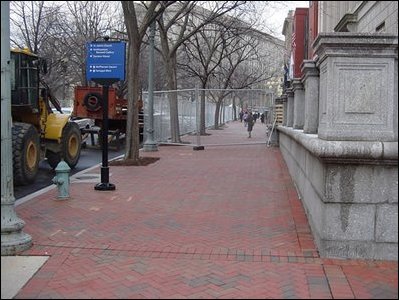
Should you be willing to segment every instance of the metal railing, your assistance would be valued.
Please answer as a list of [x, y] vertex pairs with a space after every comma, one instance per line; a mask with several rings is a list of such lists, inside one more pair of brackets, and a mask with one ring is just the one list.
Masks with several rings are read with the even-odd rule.
[[[153, 108], [153, 122], [154, 138], [157, 143], [168, 143], [171, 139], [170, 97], [176, 97], [177, 101], [178, 118], [180, 135], [198, 135], [200, 126], [199, 118], [200, 116], [201, 99], [205, 100], [205, 128], [214, 128], [216, 121], [217, 102], [219, 102], [219, 113], [217, 119], [218, 126], [222, 126], [226, 123], [238, 119], [240, 110], [249, 110], [263, 112], [268, 110], [270, 119], [273, 120], [273, 108], [274, 96], [272, 91], [259, 89], [180, 89], [182, 90], [164, 91], [154, 91]], [[148, 93], [143, 91], [144, 111], [144, 139], [145, 141], [146, 127], [149, 127], [148, 120]]]

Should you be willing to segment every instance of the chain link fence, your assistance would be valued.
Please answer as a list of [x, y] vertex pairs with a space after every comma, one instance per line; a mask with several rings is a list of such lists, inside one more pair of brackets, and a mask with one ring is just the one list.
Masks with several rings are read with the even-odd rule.
[[273, 123], [274, 105], [274, 95], [272, 91], [261, 89], [183, 89], [185, 90], [163, 91], [153, 91], [153, 127], [149, 122], [149, 109], [150, 101], [148, 92], [143, 92], [144, 110], [144, 142], [149, 130], [152, 126], [154, 140], [158, 143], [171, 143], [171, 112], [170, 107], [171, 99], [177, 99], [178, 121], [180, 136], [187, 135], [193, 135], [192, 143], [198, 143], [197, 137], [201, 131], [201, 107], [204, 111], [204, 122], [202, 125], [207, 129], [213, 129], [221, 127], [226, 123], [239, 119], [239, 115], [240, 111], [251, 111], [254, 113], [265, 114], [265, 123]]

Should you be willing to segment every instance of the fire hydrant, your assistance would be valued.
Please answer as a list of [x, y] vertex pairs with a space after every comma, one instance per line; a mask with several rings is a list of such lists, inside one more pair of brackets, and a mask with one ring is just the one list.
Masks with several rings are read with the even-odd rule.
[[54, 184], [56, 184], [58, 188], [58, 199], [65, 199], [69, 198], [69, 173], [71, 169], [70, 168], [67, 163], [63, 160], [61, 160], [55, 169], [56, 175], [52, 180]]

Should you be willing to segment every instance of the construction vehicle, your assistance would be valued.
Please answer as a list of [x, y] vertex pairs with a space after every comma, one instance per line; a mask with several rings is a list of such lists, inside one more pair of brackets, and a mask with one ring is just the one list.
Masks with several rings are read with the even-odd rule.
[[[101, 146], [101, 131], [103, 120], [103, 87], [76, 86], [74, 90], [74, 109], [72, 113], [73, 117], [93, 119], [95, 124], [91, 128], [82, 130], [83, 133], [89, 133], [91, 137], [91, 146], [97, 146], [93, 136], [98, 135], [97, 142]], [[124, 137], [126, 133], [127, 123], [127, 110], [128, 100], [118, 96], [117, 90], [115, 88], [111, 87], [108, 92], [108, 119], [109, 133], [108, 138], [109, 142], [115, 141], [116, 149], [119, 150], [121, 143], [120, 139]], [[141, 100], [139, 100], [139, 125], [140, 141], [143, 141], [143, 131], [144, 123], [143, 104]]]
[[[71, 168], [76, 166], [80, 157], [82, 136], [78, 125], [70, 120], [70, 116], [62, 112], [60, 104], [52, 94], [47, 84], [42, 80], [41, 75], [47, 72], [46, 61], [26, 49], [11, 49], [11, 107], [13, 124], [12, 126], [13, 169], [14, 185], [24, 185], [34, 182], [38, 172], [40, 161], [46, 158], [51, 167], [55, 168], [62, 158]], [[50, 103], [61, 113], [57, 114], [52, 111]]]

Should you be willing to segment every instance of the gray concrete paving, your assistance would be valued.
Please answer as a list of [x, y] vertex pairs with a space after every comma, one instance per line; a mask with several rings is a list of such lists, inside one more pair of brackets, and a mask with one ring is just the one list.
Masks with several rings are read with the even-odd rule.
[[12, 299], [18, 292], [28, 281], [41, 267], [45, 263], [49, 257], [47, 256], [1, 256], [1, 299]]

